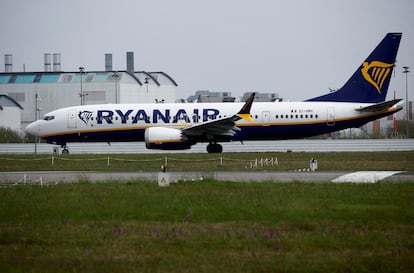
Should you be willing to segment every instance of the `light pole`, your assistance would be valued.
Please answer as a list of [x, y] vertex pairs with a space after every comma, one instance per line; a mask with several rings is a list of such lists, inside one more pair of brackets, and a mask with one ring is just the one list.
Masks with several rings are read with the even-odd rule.
[[[40, 112], [41, 108], [38, 107], [38, 101], [40, 101], [41, 100], [38, 95], [38, 93], [35, 93], [35, 119], [34, 119], [35, 121], [39, 119], [40, 117]], [[35, 154], [37, 154], [37, 144], [38, 140], [39, 140], [37, 136], [35, 136]]]
[[118, 86], [117, 82], [118, 84], [119, 75], [117, 71], [113, 72], [113, 75], [112, 75], [115, 81], [115, 102], [117, 105], [118, 101], [118, 95], [117, 84]]
[[148, 95], [148, 86], [150, 77], [149, 79], [149, 77], [145, 77], [144, 83], [146, 84], [146, 91]]
[[79, 67], [80, 75], [80, 93], [81, 105], [83, 105], [84, 101], [83, 103], [84, 98], [82, 84], [82, 74], [84, 73], [84, 69], [86, 68], [82, 67]]
[[409, 109], [408, 92], [408, 74], [410, 71], [408, 66], [404, 66], [403, 69], [404, 69], [403, 73], [405, 73], [406, 77], [406, 138], [409, 138]]

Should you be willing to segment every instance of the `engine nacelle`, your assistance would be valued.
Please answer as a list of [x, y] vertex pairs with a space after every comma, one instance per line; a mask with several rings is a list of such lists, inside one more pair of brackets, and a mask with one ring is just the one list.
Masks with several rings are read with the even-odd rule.
[[150, 127], [145, 130], [145, 144], [148, 149], [173, 150], [179, 150], [188, 149], [195, 143], [191, 143], [185, 135], [183, 135], [181, 130], [173, 128], [163, 127]]

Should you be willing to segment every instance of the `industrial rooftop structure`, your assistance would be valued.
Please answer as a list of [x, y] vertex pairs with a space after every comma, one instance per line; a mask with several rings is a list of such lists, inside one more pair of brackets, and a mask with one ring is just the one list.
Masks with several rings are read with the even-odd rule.
[[85, 104], [128, 103], [175, 102], [175, 93], [177, 84], [170, 76], [163, 72], [148, 72], [142, 71], [131, 73], [127, 71], [90, 71], [86, 72], [34, 72], [0, 73], [0, 94], [8, 95], [24, 107], [22, 114], [22, 128], [35, 119], [35, 111], [38, 119], [43, 114], [59, 108]]
[[18, 130], [20, 128], [21, 120], [21, 112], [24, 108], [17, 102], [12, 98], [6, 95], [0, 95], [0, 127], [9, 128], [14, 130]]
[[65, 72], [61, 71], [60, 54], [53, 54], [53, 60], [50, 53], [44, 54], [44, 72], [13, 72], [12, 55], [5, 54], [5, 72], [0, 73], [0, 94], [7, 95], [23, 107], [21, 121], [21, 129], [34, 120], [39, 118], [46, 113], [59, 108], [84, 104], [129, 103], [175, 102], [177, 82], [165, 72], [134, 71], [133, 58], [133, 52], [127, 52], [127, 70], [119, 71], [112, 71], [112, 54], [105, 54], [105, 71], [88, 71], [83, 67], [79, 67], [79, 71]]

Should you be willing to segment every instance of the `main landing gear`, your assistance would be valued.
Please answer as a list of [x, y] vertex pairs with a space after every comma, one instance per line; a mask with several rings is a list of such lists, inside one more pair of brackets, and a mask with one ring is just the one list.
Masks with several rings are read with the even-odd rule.
[[207, 152], [210, 153], [222, 153], [223, 149], [222, 145], [217, 143], [209, 143], [207, 146]]

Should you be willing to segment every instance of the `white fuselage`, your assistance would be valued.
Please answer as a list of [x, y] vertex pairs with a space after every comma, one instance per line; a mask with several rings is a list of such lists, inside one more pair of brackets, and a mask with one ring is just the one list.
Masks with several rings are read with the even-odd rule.
[[[201, 123], [234, 115], [244, 104], [240, 103], [178, 103], [176, 104], [117, 104], [89, 105], [69, 107], [53, 111], [45, 115], [44, 119], [35, 122], [28, 126], [27, 131], [52, 143], [60, 144], [75, 141], [144, 141], [144, 132], [146, 128], [158, 126], [176, 128], [183, 128]], [[254, 121], [250, 122], [241, 119], [235, 123], [242, 130], [228, 140], [254, 140], [299, 138], [317, 135], [352, 127], [358, 127], [368, 122], [398, 111], [399, 107], [392, 107], [380, 112], [361, 113], [357, 109], [372, 105], [365, 103], [330, 102], [258, 102], [253, 104], [250, 113]]]

